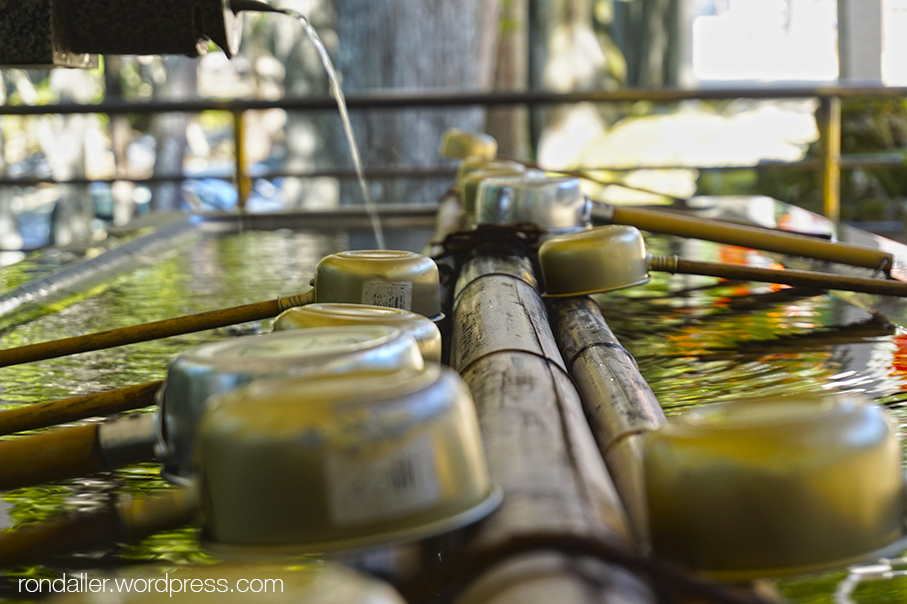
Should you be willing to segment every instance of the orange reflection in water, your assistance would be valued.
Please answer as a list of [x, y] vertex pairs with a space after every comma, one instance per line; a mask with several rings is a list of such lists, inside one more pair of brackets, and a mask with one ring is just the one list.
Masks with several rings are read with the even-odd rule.
[[895, 350], [892, 356], [890, 376], [907, 376], [907, 333], [903, 333], [892, 338], [895, 345]]
[[[753, 266], [761, 268], [767, 268], [781, 271], [786, 270], [784, 266], [775, 262], [771, 261], [759, 251], [749, 248], [725, 245], [718, 248], [717, 254], [719, 262], [730, 264], [734, 264], [744, 266]], [[738, 296], [745, 295], [751, 293], [750, 286], [745, 283], [734, 289], [733, 295]], [[761, 288], [773, 292], [791, 287], [787, 285], [775, 283], [768, 283]]]

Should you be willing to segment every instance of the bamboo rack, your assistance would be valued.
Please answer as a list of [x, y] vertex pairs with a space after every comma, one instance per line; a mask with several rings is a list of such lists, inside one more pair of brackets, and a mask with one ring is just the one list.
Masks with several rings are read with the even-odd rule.
[[[505, 501], [492, 518], [484, 522], [471, 543], [473, 547], [492, 548], [524, 534], [580, 535], [632, 549], [636, 545], [629, 524], [584, 418], [579, 399], [557, 349], [528, 261], [507, 249], [481, 255], [467, 265], [458, 281], [453, 313], [451, 366], [459, 371], [471, 389], [477, 408], [492, 479], [505, 489]], [[494, 566], [462, 593], [458, 602], [483, 603], [504, 601], [582, 603], [610, 601], [654, 602], [654, 596], [645, 584], [625, 569], [597, 564], [587, 565], [557, 552], [524, 554]]]

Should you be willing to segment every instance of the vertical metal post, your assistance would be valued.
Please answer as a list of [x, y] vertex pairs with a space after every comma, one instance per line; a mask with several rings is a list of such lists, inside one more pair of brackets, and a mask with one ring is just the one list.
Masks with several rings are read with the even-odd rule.
[[820, 115], [820, 129], [823, 169], [823, 212], [825, 216], [836, 222], [840, 221], [840, 167], [841, 145], [841, 109], [840, 98], [833, 96], [821, 98]]
[[237, 205], [239, 212], [245, 210], [247, 200], [251, 193], [251, 180], [246, 169], [246, 162], [244, 148], [244, 131], [243, 122], [244, 110], [237, 109], [232, 111], [233, 119], [233, 135], [235, 147], [235, 166], [234, 181], [237, 191], [238, 196]]

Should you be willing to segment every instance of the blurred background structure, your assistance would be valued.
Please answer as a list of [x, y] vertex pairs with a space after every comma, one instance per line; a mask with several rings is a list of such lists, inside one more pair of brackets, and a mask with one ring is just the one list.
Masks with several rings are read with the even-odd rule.
[[[449, 127], [489, 132], [499, 140], [501, 154], [534, 161], [548, 168], [596, 168], [602, 179], [619, 183], [589, 190], [615, 203], [657, 203], [694, 195], [769, 195], [901, 239], [907, 202], [907, 106], [895, 86], [907, 84], [907, 65], [900, 61], [907, 30], [907, 1], [896, 0], [274, 0], [307, 16], [322, 36], [341, 76], [344, 93], [356, 100], [351, 115], [374, 199], [383, 204], [433, 204], [450, 183], [454, 165], [436, 154], [441, 135]], [[289, 108], [296, 99], [327, 99], [328, 83], [314, 48], [297, 22], [280, 14], [246, 13], [240, 54], [230, 60], [215, 48], [200, 59], [172, 56], [104, 56], [98, 69], [0, 70], [0, 234], [1, 261], [16, 259], [21, 251], [48, 246], [89, 246], [107, 230], [148, 212], [234, 210], [240, 206], [250, 212], [329, 208], [363, 203], [337, 113], [328, 102], [308, 111]], [[483, 104], [368, 108], [368, 97], [396, 93], [431, 95], [494, 92], [618, 92], [638, 89], [640, 93], [599, 102]], [[868, 93], [849, 97], [788, 95], [773, 100], [765, 88], [812, 90], [821, 84], [862, 85]], [[67, 103], [100, 103], [99, 113], [65, 113]], [[672, 97], [644, 91], [680, 89], [703, 91]], [[236, 180], [252, 185], [247, 199], [240, 199]], [[740, 94], [708, 95], [715, 88]]]

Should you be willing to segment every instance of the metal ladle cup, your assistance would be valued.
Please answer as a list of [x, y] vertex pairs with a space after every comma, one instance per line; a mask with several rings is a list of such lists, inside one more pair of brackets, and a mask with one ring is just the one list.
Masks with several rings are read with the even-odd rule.
[[398, 328], [414, 337], [426, 362], [441, 362], [442, 340], [440, 331], [436, 324], [423, 316], [406, 310], [370, 305], [335, 303], [313, 303], [305, 306], [289, 309], [280, 314], [273, 323], [272, 330], [277, 331], [346, 325], [386, 325]]
[[497, 150], [497, 141], [489, 134], [467, 132], [459, 129], [451, 128], [444, 132], [440, 148], [441, 157], [464, 158], [478, 158], [489, 160], [495, 157]]
[[545, 241], [539, 249], [539, 260], [544, 276], [546, 295], [552, 297], [564, 297], [606, 292], [645, 283], [651, 270], [716, 277], [730, 280], [766, 282], [821, 289], [835, 289], [884, 295], [907, 296], [907, 283], [892, 280], [852, 277], [809, 271], [782, 269], [770, 269], [723, 263], [690, 261], [676, 257], [654, 256], [648, 254], [641, 233], [634, 226], [612, 225], [587, 229], [561, 235]]
[[179, 355], [170, 365], [164, 387], [160, 392], [160, 411], [155, 456], [163, 461], [162, 476], [173, 483], [186, 484], [193, 479], [193, 458], [199, 422], [214, 395], [224, 393], [257, 379], [282, 375], [311, 375], [345, 373], [362, 370], [387, 370], [403, 367], [422, 368], [423, 359], [414, 338], [395, 327], [383, 325], [361, 325], [316, 328], [283, 332], [228, 340], [195, 347]]
[[500, 500], [500, 492], [490, 483], [475, 407], [467, 386], [455, 371], [433, 363], [422, 369], [405, 369], [389, 372], [359, 372], [343, 375], [263, 380], [214, 398], [199, 426], [196, 473], [203, 498], [203, 542], [213, 551], [233, 554], [286, 552], [300, 553], [359, 548], [399, 541], [412, 541], [468, 524], [490, 512]]
[[742, 400], [706, 405], [674, 417], [660, 428], [644, 435], [644, 470], [653, 547], [661, 554], [704, 571], [715, 578], [730, 581], [813, 572], [870, 561], [901, 552], [905, 546], [905, 507], [901, 449], [896, 420], [885, 410], [849, 394], [824, 393], [820, 395]]
[[485, 179], [479, 184], [476, 201], [476, 223], [501, 225], [525, 223], [531, 223], [546, 231], [561, 232], [584, 228], [588, 224], [591, 206], [587, 197], [582, 193], [579, 178], [554, 178], [531, 175], [520, 177], [497, 177]]
[[430, 258], [408, 251], [380, 250], [342, 252], [325, 257], [317, 265], [314, 279], [315, 301], [376, 305], [411, 311], [435, 320], [442, 318], [439, 275], [437, 265]]

